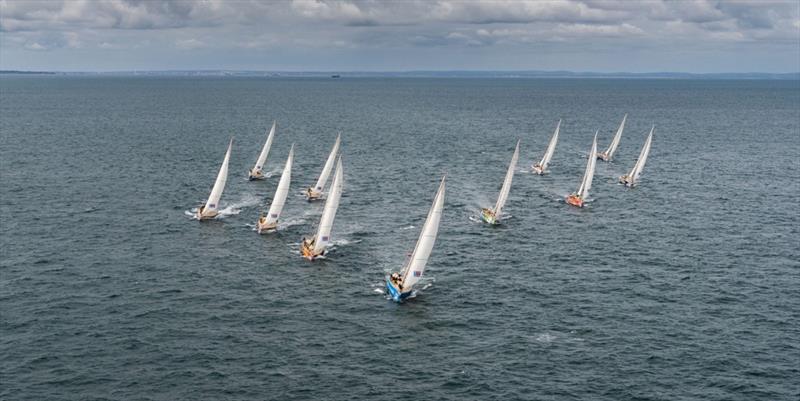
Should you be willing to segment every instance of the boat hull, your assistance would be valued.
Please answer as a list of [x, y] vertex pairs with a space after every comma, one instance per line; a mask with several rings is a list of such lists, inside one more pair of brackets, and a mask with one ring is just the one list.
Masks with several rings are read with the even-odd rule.
[[317, 254], [313, 252], [313, 247], [309, 245], [304, 240], [301, 244], [301, 255], [306, 259], [310, 261], [316, 260], [318, 258], [324, 255], [324, 249], [321, 253]]
[[619, 182], [627, 187], [631, 188], [635, 186], [635, 182], [631, 181], [628, 177], [629, 176], [625, 175], [619, 178]]
[[306, 190], [305, 194], [307, 201], [311, 202], [314, 201], [321, 200], [323, 195], [322, 192], [319, 192], [312, 190], [310, 188]]
[[277, 228], [277, 222], [272, 224], [268, 224], [259, 222], [257, 224], [257, 228], [258, 234], [261, 234], [267, 232], [265, 231], [274, 230]]
[[252, 170], [250, 170], [248, 176], [248, 180], [251, 181], [258, 180], [262, 180], [266, 179], [266, 176], [261, 171], [255, 172]]
[[584, 206], [584, 202], [582, 198], [574, 194], [573, 195], [569, 195], [566, 199], [566, 203], [570, 205], [582, 208]]
[[597, 158], [601, 160], [606, 161], [606, 162], [610, 160], [610, 158], [604, 153], [598, 153], [597, 156]]
[[391, 281], [387, 276], [385, 286], [386, 284], [387, 291], [391, 297], [394, 301], [399, 303], [406, 299], [411, 295], [412, 291], [403, 292], [398, 289]]
[[538, 175], [543, 175], [545, 174], [545, 170], [540, 167], [541, 166], [535, 165], [532, 167], [532, 171]]
[[215, 218], [218, 216], [218, 212], [216, 212], [216, 211], [211, 214], [205, 214], [200, 210], [198, 210], [195, 214], [195, 218], [200, 221], [210, 220]]
[[481, 218], [485, 223], [489, 224], [494, 225], [498, 224], [498, 220], [497, 220], [495, 215], [488, 209], [482, 209], [481, 214]]

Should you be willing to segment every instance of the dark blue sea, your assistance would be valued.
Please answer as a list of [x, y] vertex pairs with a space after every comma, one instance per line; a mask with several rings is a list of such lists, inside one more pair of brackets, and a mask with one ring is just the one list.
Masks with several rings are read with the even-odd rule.
[[[689, 400], [798, 400], [800, 388], [800, 81], [525, 79], [77, 77], [76, 76], [0, 76], [0, 399], [6, 400]], [[298, 241], [315, 230], [323, 204], [306, 202], [299, 192], [314, 182], [338, 132], [342, 133], [344, 192], [333, 230], [334, 245], [325, 261], [309, 262], [298, 256]], [[448, 174], [445, 210], [438, 239], [417, 297], [399, 305], [382, 292], [384, 275], [401, 267], [415, 243], [442, 174]], [[581, 210], [564, 204], [563, 197], [578, 188], [595, 130], [602, 150], [627, 112], [629, 119], [613, 163], [599, 162], [589, 205]], [[259, 236], [252, 230], [259, 213], [267, 208], [291, 143], [296, 150], [291, 194], [278, 233]], [[200, 223], [186, 214], [207, 197], [230, 137], [234, 140], [223, 218]], [[522, 139], [520, 161], [505, 211], [511, 217], [494, 228], [472, 221], [481, 206], [493, 206], [517, 138]], [[652, 124], [656, 126], [652, 149], [639, 186], [626, 190], [616, 179], [631, 168]], [[266, 170], [275, 175], [263, 182], [246, 181], [273, 119], [279, 125]], [[541, 157], [558, 119], [564, 121], [549, 176], [531, 175], [529, 166]]]

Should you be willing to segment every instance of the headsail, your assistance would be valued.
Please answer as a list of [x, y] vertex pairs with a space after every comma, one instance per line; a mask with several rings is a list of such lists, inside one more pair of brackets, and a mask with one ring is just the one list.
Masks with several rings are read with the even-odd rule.
[[502, 186], [495, 207], [493, 211], [497, 219], [500, 219], [502, 210], [508, 198], [514, 173], [518, 159], [520, 140], [518, 140]]
[[341, 134], [339, 134], [335, 142], [321, 173], [315, 186], [313, 189], [318, 192], [322, 192], [332, 169], [338, 153], [341, 138]]
[[289, 190], [291, 179], [291, 173], [293, 161], [293, 153], [294, 145], [292, 145], [289, 154], [273, 199], [266, 217], [266, 223], [269, 225], [273, 224], [277, 222], [284, 206]]
[[580, 187], [577, 192], [577, 195], [584, 199], [584, 200], [588, 198], [589, 191], [591, 187], [593, 179], [597, 156], [597, 137], [598, 131], [595, 135], [593, 141], [592, 147], [588, 157], [587, 165], [583, 179]]
[[540, 167], [543, 173], [544, 172], [552, 157], [556, 146], [560, 130], [561, 121], [560, 119], [555, 130], [548, 145], [547, 149], [542, 159], [539, 164]]
[[276, 129], [276, 121], [274, 121], [272, 126], [270, 130], [266, 141], [252, 171], [254, 173], [261, 172], [266, 162], [267, 157], [271, 147]]
[[314, 253], [320, 255], [330, 241], [330, 236], [336, 212], [338, 208], [343, 184], [343, 172], [341, 158], [337, 161], [337, 164], [331, 189], [325, 204], [322, 216], [320, 220], [318, 231], [315, 238], [314, 247]]
[[620, 142], [621, 138], [627, 118], [627, 114], [625, 114], [621, 123], [607, 150], [604, 152], [608, 161], [612, 158]]
[[411, 257], [408, 263], [401, 273], [401, 281], [404, 289], [411, 289], [421, 278], [427, 263], [435, 242], [443, 210], [445, 191], [445, 177], [442, 178], [440, 185], [417, 242]]
[[228, 167], [231, 151], [233, 138], [231, 138], [222, 164], [211, 192], [203, 210], [203, 214], [207, 215], [217, 211], [219, 206], [219, 201], [222, 195], [226, 183], [228, 172]]
[[629, 174], [630, 179], [632, 183], [636, 183], [638, 180], [649, 154], [650, 149], [653, 135], [654, 131], [654, 125], [653, 125], [637, 160], [633, 168]]

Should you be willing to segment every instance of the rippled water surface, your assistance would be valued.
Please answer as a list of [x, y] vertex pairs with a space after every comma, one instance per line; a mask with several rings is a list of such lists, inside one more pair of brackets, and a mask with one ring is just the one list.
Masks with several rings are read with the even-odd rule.
[[[10, 400], [85, 399], [291, 399], [790, 400], [800, 396], [800, 227], [800, 84], [796, 81], [421, 79], [307, 79], [19, 77], [0, 77], [1, 246], [0, 275], [0, 398]], [[344, 193], [333, 231], [334, 246], [327, 260], [311, 263], [298, 257], [298, 241], [314, 229], [323, 205], [306, 203], [297, 193], [315, 180], [338, 130], [343, 133]], [[419, 296], [399, 306], [382, 294], [383, 275], [401, 267], [413, 247], [442, 173], [448, 172], [447, 200], [440, 233]], [[563, 197], [578, 187], [593, 133], [599, 129], [600, 148], [607, 144], [625, 112], [629, 120], [614, 162], [599, 162], [590, 205], [582, 210], [564, 205]], [[252, 226], [274, 192], [290, 144], [297, 144], [291, 191], [279, 233], [257, 236]], [[228, 183], [222, 202], [229, 214], [220, 220], [198, 223], [185, 214], [208, 195], [230, 136], [235, 136]], [[500, 227], [489, 227], [470, 220], [481, 206], [493, 205], [517, 137], [522, 139], [520, 163], [505, 211], [512, 216]], [[657, 129], [640, 187], [628, 191], [615, 181], [632, 166], [652, 123]], [[245, 180], [273, 119], [280, 125], [266, 167], [276, 175], [262, 183]], [[564, 122], [549, 176], [530, 175], [528, 166], [540, 158], [558, 119]]]

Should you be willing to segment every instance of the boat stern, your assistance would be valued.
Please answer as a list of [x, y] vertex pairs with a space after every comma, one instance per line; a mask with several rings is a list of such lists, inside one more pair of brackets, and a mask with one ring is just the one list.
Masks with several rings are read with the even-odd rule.
[[411, 291], [403, 292], [392, 282], [390, 277], [387, 277], [385, 283], [387, 291], [391, 298], [396, 302], [400, 303], [411, 295]]
[[498, 224], [498, 222], [495, 215], [490, 209], [484, 208], [481, 211], [481, 219], [485, 222], [492, 225], [497, 224]]

